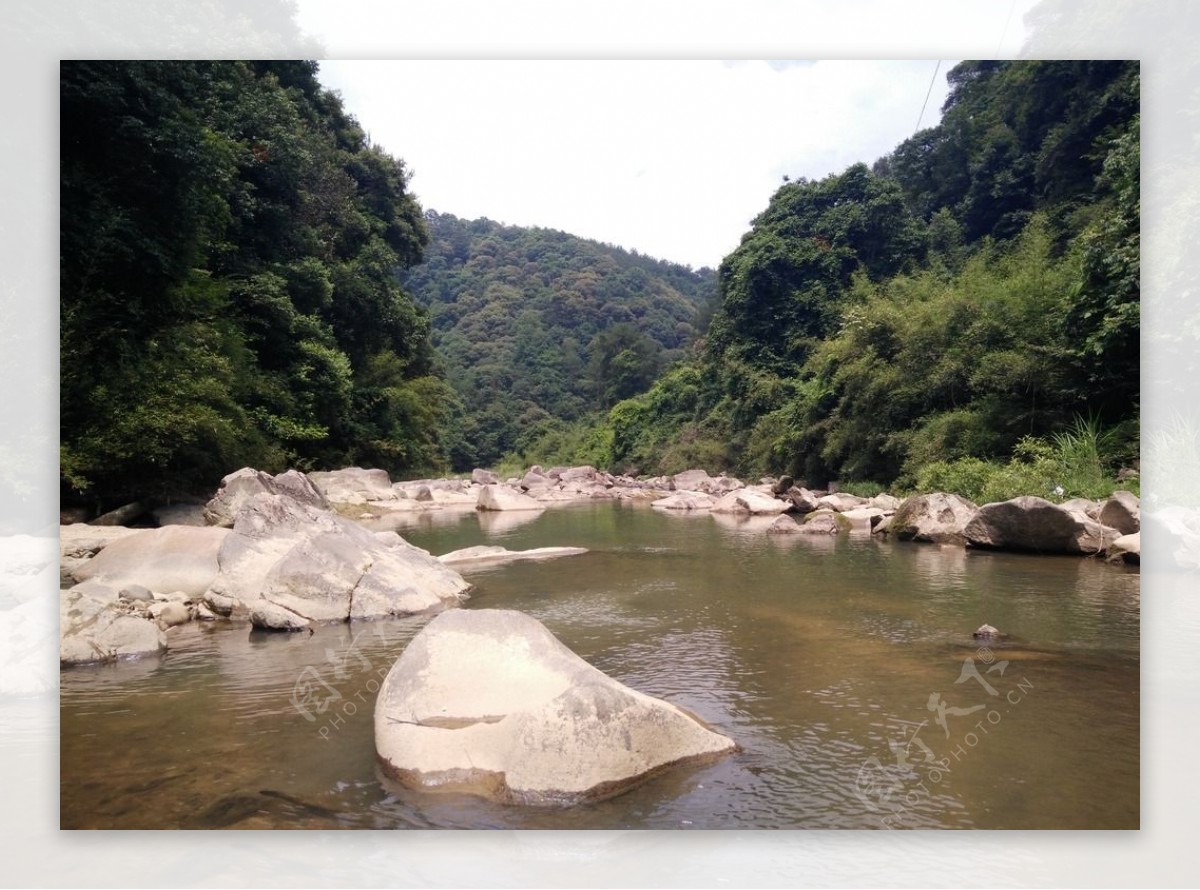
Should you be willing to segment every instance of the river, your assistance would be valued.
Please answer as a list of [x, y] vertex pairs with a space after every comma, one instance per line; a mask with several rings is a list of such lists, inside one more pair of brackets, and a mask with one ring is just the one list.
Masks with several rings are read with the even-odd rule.
[[[1094, 559], [972, 552], [956, 547], [882, 542], [861, 533], [831, 537], [767, 536], [762, 522], [707, 515], [666, 515], [645, 505], [596, 503], [550, 509], [540, 514], [406, 514], [377, 522], [436, 554], [487, 542], [515, 549], [563, 545], [589, 547], [585, 555], [538, 563], [516, 563], [467, 576], [477, 587], [464, 607], [517, 609], [534, 616], [584, 659], [627, 685], [686, 707], [742, 747], [715, 763], [676, 769], [607, 801], [564, 809], [509, 808], [464, 796], [409, 791], [383, 778], [374, 760], [372, 711], [378, 681], [427, 618], [319, 627], [315, 634], [265, 634], [228, 622], [194, 623], [170, 631], [171, 650], [161, 658], [61, 672], [61, 824], [63, 828], [1093, 828], [1139, 827], [1139, 573]], [[985, 622], [1011, 635], [1003, 643], [979, 645], [971, 632]]]

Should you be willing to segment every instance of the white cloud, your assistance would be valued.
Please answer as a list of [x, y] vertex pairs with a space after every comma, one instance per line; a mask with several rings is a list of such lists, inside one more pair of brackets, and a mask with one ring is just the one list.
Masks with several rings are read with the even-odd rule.
[[[872, 162], [912, 133], [935, 68], [935, 61], [781, 63], [698, 61], [326, 61], [321, 64], [321, 81], [342, 92], [346, 105], [376, 141], [414, 170], [413, 189], [425, 207], [469, 218], [484, 216], [507, 223], [555, 228], [695, 266], [716, 265], [735, 245], [785, 176], [817, 178], [859, 161]], [[951, 63], [942, 64], [922, 125], [935, 124], [945, 93], [945, 73]]]

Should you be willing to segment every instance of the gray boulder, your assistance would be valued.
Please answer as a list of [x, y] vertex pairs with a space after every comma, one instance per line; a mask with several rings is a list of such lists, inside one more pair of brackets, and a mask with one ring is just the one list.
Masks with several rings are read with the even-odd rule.
[[758, 488], [743, 488], [731, 491], [719, 498], [712, 506], [712, 511], [716, 513], [747, 513], [753, 515], [769, 515], [781, 513], [788, 509], [789, 503], [781, 500]]
[[552, 486], [555, 481], [543, 474], [540, 467], [533, 467], [522, 478], [519, 483], [519, 487], [527, 491], [534, 490], [540, 490]]
[[204, 517], [207, 524], [228, 528], [233, 526], [238, 511], [252, 498], [260, 494], [284, 494], [299, 502], [325, 509], [329, 507], [328, 501], [307, 476], [293, 469], [275, 476], [246, 466], [224, 477], [216, 494], [204, 507]]
[[850, 529], [852, 524], [843, 514], [827, 509], [821, 509], [806, 515], [800, 527], [801, 532], [807, 534], [836, 534]]
[[868, 499], [845, 493], [838, 492], [826, 495], [817, 500], [818, 508], [830, 509], [836, 512], [843, 512], [866, 505], [868, 503]]
[[315, 472], [308, 474], [308, 478], [316, 489], [332, 504], [361, 505], [371, 501], [389, 501], [398, 499], [387, 471], [379, 469], [365, 469], [357, 467], [351, 467], [329, 472]]
[[885, 511], [878, 507], [866, 505], [842, 511], [841, 516], [856, 526], [870, 528], [877, 524], [885, 515]]
[[808, 513], [819, 509], [818, 496], [806, 488], [793, 486], [787, 491], [785, 496], [790, 503], [792, 512], [801, 513]]
[[1101, 506], [1096, 518], [1101, 524], [1115, 529], [1123, 535], [1130, 535], [1140, 531], [1140, 499], [1129, 491], [1115, 491]]
[[472, 483], [480, 485], [485, 485], [498, 484], [500, 480], [498, 476], [494, 472], [479, 468], [472, 470], [471, 479]]
[[311, 629], [311, 621], [295, 612], [266, 600], [256, 600], [249, 610], [251, 624], [256, 628], [263, 630], [273, 630], [291, 632]]
[[187, 623], [193, 618], [187, 606], [179, 602], [164, 602], [151, 607], [149, 611], [152, 617], [156, 618], [159, 625], [163, 629]]
[[[219, 570], [209, 592], [254, 607], [262, 598], [315, 622], [414, 614], [459, 604], [471, 588], [468, 583], [425, 551], [403, 542], [386, 542], [361, 525], [327, 511], [298, 503], [285, 496], [262, 494], [247, 503], [218, 553]], [[207, 596], [206, 603], [219, 613], [218, 601]]]
[[886, 513], [891, 513], [897, 510], [901, 503], [900, 499], [886, 493], [882, 493], [873, 497], [868, 500], [868, 506], [880, 508]]
[[141, 530], [114, 541], [74, 571], [76, 581], [97, 580], [120, 589], [136, 584], [155, 591], [181, 591], [199, 597], [211, 585], [218, 572], [217, 554], [230, 531], [217, 527], [168, 526], [162, 528]]
[[111, 601], [96, 598], [74, 589], [60, 593], [60, 664], [72, 665], [110, 661], [160, 653], [167, 648], [165, 634], [155, 623], [129, 614]]
[[782, 514], [774, 519], [766, 530], [767, 534], [797, 534], [801, 532], [801, 526], [790, 515]]
[[1107, 561], [1112, 562], [1122, 562], [1135, 565], [1140, 564], [1140, 531], [1117, 537], [1110, 545], [1107, 552]]
[[887, 527], [887, 533], [894, 534], [898, 539], [934, 543], [962, 543], [964, 539], [963, 530], [979, 509], [974, 503], [957, 495], [941, 492], [912, 496], [900, 504]]
[[1057, 505], [1064, 509], [1073, 512], [1080, 512], [1086, 514], [1089, 518], [1098, 519], [1100, 509], [1102, 505], [1099, 501], [1083, 498], [1072, 498]]
[[144, 602], [149, 603], [154, 602], [154, 595], [149, 589], [141, 585], [136, 584], [132, 584], [122, 588], [118, 594], [121, 599], [131, 603], [136, 602]]
[[566, 483], [588, 481], [594, 481], [600, 478], [600, 475], [595, 467], [589, 466], [578, 466], [565, 469], [560, 472], [558, 476], [560, 482]]
[[541, 510], [545, 509], [543, 504], [523, 493], [502, 485], [486, 485], [480, 489], [477, 500], [477, 509], [484, 511], [534, 510]]
[[968, 545], [979, 548], [1049, 553], [1092, 554], [1104, 552], [1119, 535], [1116, 531], [1089, 518], [1084, 513], [1069, 511], [1039, 497], [1023, 496], [1011, 500], [983, 505], [964, 528], [963, 533]]
[[621, 685], [572, 653], [535, 619], [515, 611], [457, 610], [437, 616], [413, 639], [381, 685], [375, 709], [375, 745], [385, 773], [411, 787], [476, 794], [509, 804], [562, 805], [612, 796], [671, 765], [711, 758], [737, 749], [733, 741], [716, 733], [681, 708]]
[[694, 491], [677, 491], [676, 493], [664, 498], [658, 499], [652, 502], [652, 506], [659, 509], [674, 511], [706, 511], [712, 509], [716, 501], [711, 495]]
[[704, 469], [691, 469], [671, 476], [672, 489], [682, 491], [705, 491], [714, 480]]

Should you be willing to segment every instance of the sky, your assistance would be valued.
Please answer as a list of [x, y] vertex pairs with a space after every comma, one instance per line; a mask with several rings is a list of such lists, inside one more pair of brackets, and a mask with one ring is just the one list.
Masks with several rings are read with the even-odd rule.
[[936, 125], [947, 90], [945, 75], [955, 61], [897, 61], [453, 61], [321, 61], [319, 78], [337, 92], [376, 144], [405, 161], [412, 175], [411, 188], [424, 208], [469, 219], [484, 217], [507, 224], [553, 228], [698, 268], [719, 265], [786, 177], [817, 179], [861, 161], [869, 164], [915, 132], [928, 93], [921, 127]]

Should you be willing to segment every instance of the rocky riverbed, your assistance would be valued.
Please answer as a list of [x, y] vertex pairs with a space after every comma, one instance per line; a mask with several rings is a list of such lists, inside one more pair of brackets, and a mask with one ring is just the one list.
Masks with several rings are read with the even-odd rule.
[[66, 665], [153, 654], [168, 648], [170, 629], [190, 620], [243, 620], [260, 629], [301, 631], [315, 623], [428, 613], [457, 605], [472, 589], [460, 573], [510, 560], [573, 555], [572, 547], [544, 553], [511, 553], [501, 549], [436, 556], [411, 546], [395, 531], [369, 531], [363, 524], [391, 514], [450, 510], [531, 513], [582, 500], [641, 500], [668, 514], [709, 513], [764, 521], [764, 534], [834, 535], [856, 531], [911, 541], [991, 549], [1101, 557], [1135, 565], [1140, 559], [1140, 503], [1130, 492], [1118, 492], [1103, 502], [1076, 500], [1058, 504], [1033, 496], [980, 506], [950, 493], [929, 493], [901, 500], [886, 494], [869, 498], [797, 487], [788, 476], [752, 483], [695, 469], [671, 476], [634, 478], [606, 473], [589, 466], [544, 468], [534, 466], [523, 477], [504, 479], [479, 468], [468, 478], [393, 482], [384, 471], [355, 468], [306, 475], [293, 470], [274, 476], [248, 467], [228, 475], [209, 503], [189, 510], [173, 509], [161, 527], [141, 529], [73, 523], [61, 528], [61, 662]]

